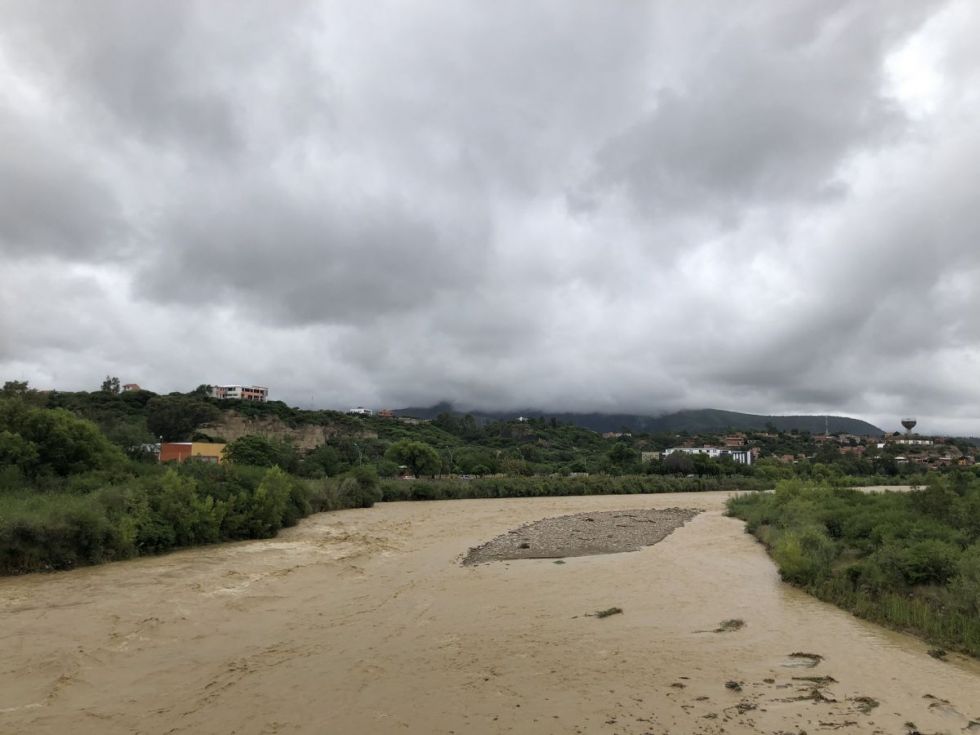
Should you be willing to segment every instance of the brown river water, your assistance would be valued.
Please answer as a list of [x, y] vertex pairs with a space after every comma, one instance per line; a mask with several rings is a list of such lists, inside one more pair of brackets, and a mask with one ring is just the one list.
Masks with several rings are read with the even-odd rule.
[[[925, 642], [869, 624], [781, 583], [773, 563], [738, 521], [722, 515], [725, 493], [680, 494], [399, 503], [314, 516], [273, 540], [220, 545], [68, 572], [0, 579], [0, 733], [657, 733], [889, 733], [932, 732], [980, 732], [980, 663], [954, 655], [945, 663], [929, 657]], [[701, 508], [705, 511], [656, 545], [632, 552], [554, 560], [526, 559], [464, 567], [458, 563], [469, 548], [525, 523], [571, 512], [667, 507]], [[721, 620], [744, 619], [740, 631], [714, 633]], [[823, 661], [808, 669], [793, 652], [819, 653]], [[624, 613], [600, 619], [589, 613], [617, 605]], [[820, 684], [794, 677], [833, 677]]]

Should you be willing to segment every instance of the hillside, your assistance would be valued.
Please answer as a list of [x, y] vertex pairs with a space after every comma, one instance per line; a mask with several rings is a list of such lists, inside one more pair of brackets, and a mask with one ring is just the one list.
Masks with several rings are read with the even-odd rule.
[[[568, 423], [600, 433], [626, 430], [636, 433], [688, 432], [692, 433], [737, 430], [765, 431], [769, 427], [779, 431], [804, 431], [815, 434], [843, 432], [858, 435], [880, 436], [884, 434], [883, 430], [867, 422], [849, 417], [814, 415], [779, 416], [757, 415], [713, 409], [686, 410], [655, 416], [627, 414], [579, 413], [568, 412], [550, 413], [529, 409], [515, 412], [476, 411], [464, 412], [483, 422], [507, 420], [519, 415], [531, 418], [556, 418], [559, 422]], [[449, 404], [444, 402], [427, 408], [413, 407], [395, 411], [399, 415], [431, 419], [442, 413], [461, 414]]]

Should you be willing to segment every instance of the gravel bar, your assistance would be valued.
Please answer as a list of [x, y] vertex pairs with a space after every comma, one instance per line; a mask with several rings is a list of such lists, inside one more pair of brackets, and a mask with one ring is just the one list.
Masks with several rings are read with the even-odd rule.
[[521, 526], [470, 550], [463, 560], [464, 566], [499, 560], [539, 558], [558, 558], [634, 551], [658, 543], [699, 513], [697, 509], [670, 508], [666, 509], [646, 509], [581, 513], [544, 519]]

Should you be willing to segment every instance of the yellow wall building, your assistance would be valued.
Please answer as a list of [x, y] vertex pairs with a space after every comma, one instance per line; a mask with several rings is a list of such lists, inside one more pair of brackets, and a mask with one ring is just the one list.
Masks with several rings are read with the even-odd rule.
[[191, 459], [212, 463], [221, 463], [226, 444], [222, 443], [187, 442], [167, 442], [161, 444], [159, 462], [167, 462], [172, 461], [181, 462]]

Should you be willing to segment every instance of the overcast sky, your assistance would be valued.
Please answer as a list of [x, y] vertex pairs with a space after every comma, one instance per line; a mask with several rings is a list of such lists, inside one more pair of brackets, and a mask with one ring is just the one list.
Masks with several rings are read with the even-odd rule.
[[645, 412], [711, 407], [762, 413], [839, 413], [862, 417], [893, 431], [904, 414], [919, 416], [921, 430], [980, 435], [980, 4], [974, 2], [785, 0], [661, 2], [539, 1], [255, 2], [0, 0], [0, 379], [28, 379], [35, 388], [96, 389], [107, 373], [161, 393], [209, 383], [258, 383], [292, 405], [397, 407], [451, 400], [464, 407]]

